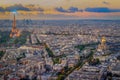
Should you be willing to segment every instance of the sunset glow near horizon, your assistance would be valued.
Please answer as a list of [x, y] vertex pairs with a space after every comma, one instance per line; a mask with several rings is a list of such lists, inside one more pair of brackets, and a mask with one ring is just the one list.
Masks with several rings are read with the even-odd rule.
[[11, 12], [15, 10], [17, 10], [17, 19], [33, 19], [48, 20], [52, 19], [56, 20], [63, 19], [119, 19], [120, 21], [120, 4], [119, 6], [120, 0], [8, 0], [0, 0], [0, 19], [12, 19]]

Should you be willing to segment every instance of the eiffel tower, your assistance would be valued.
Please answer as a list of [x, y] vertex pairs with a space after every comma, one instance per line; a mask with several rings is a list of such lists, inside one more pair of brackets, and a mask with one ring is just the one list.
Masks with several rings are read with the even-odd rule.
[[16, 19], [15, 14], [14, 12], [14, 16], [12, 29], [10, 35], [11, 38], [18, 37], [20, 36], [20, 30], [16, 28]]

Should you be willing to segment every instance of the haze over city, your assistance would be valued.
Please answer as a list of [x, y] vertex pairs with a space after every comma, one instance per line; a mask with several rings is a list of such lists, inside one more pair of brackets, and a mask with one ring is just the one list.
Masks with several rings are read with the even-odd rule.
[[56, 19], [60, 20], [58, 19], [120, 19], [120, 4], [119, 6], [120, 1], [118, 0], [33, 0], [35, 1], [31, 0], [1, 0], [0, 3], [0, 19], [11, 19], [10, 14], [11, 16], [11, 12], [16, 10], [18, 13], [17, 15], [18, 19], [25, 19], [23, 18], [32, 19], [39, 19], [44, 20], [53, 19], [57, 20]]

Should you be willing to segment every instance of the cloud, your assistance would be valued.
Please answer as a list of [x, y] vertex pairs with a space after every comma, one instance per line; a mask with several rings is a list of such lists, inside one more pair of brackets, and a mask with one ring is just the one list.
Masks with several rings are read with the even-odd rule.
[[79, 10], [78, 8], [74, 7], [70, 7], [69, 10], [71, 12], [83, 12], [83, 10]]
[[83, 12], [83, 10], [79, 10], [79, 9], [75, 7], [71, 7], [68, 9], [64, 9], [62, 7], [56, 8], [54, 9], [60, 12], [71, 13], [79, 12]]
[[106, 7], [98, 7], [94, 8], [86, 8], [85, 10], [86, 12], [90, 12], [103, 13], [107, 13], [116, 12], [120, 12], [120, 9], [110, 9]]
[[8, 11], [18, 10], [19, 12], [19, 10], [24, 11], [32, 11], [28, 8], [27, 8], [20, 4], [17, 4], [6, 8], [5, 10]]
[[54, 9], [58, 11], [58, 12], [69, 13], [81, 12], [86, 11], [86, 12], [90, 12], [103, 13], [107, 13], [116, 12], [120, 12], [120, 9], [111, 9], [106, 7], [102, 7], [88, 8], [84, 9], [84, 10], [76, 8], [77, 7], [70, 7], [69, 9], [65, 9], [61, 7], [57, 8]]
[[106, 5], [109, 5], [109, 2], [103, 1], [102, 3]]
[[18, 11], [22, 11], [26, 12], [35, 11], [41, 12], [45, 10], [43, 9], [38, 6], [37, 7], [34, 5], [30, 6], [32, 7], [25, 6], [27, 5], [23, 6], [22, 4], [14, 4], [16, 5], [9, 6], [5, 8], [1, 7], [0, 8], [0, 12], [7, 12]]
[[61, 7], [58, 8], [56, 8], [54, 9], [60, 12], [69, 12]]

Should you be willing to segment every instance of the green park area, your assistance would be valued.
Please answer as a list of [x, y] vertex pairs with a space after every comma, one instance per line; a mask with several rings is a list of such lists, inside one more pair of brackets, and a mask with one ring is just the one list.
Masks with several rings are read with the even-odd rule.
[[21, 36], [20, 37], [16, 37], [12, 38], [9, 37], [10, 31], [0, 31], [0, 45], [4, 44], [2, 45], [8, 45], [12, 44], [17, 45], [22, 45], [26, 43], [27, 37], [28, 36], [30, 35], [30, 32], [26, 31], [22, 31], [21, 34]]
[[4, 44], [8, 42], [7, 41], [11, 38], [9, 36], [10, 32], [11, 31], [0, 31], [0, 44]]
[[60, 62], [60, 58], [67, 56], [64, 54], [57, 56], [55, 56], [53, 52], [45, 42], [44, 45], [49, 56], [50, 57], [52, 58], [53, 64], [59, 64]]
[[95, 43], [83, 44], [75, 46], [75, 48], [77, 48], [81, 51], [85, 49], [87, 47], [91, 47], [92, 46], [93, 47], [99, 44], [99, 42], [97, 42]]
[[5, 52], [4, 51], [0, 51], [0, 59], [4, 56]]
[[[90, 53], [87, 57], [82, 60], [79, 60], [77, 64], [75, 66], [70, 68], [68, 67], [67, 66], [62, 69], [61, 72], [58, 73], [58, 77], [57, 80], [63, 80], [71, 73], [75, 70], [79, 70], [85, 63], [85, 62], [89, 62], [90, 64], [94, 64], [90, 61], [92, 61], [94, 52], [95, 51], [92, 51], [96, 49], [92, 49]], [[89, 44], [84, 44], [75, 46], [75, 48], [80, 49], [80, 54], [81, 52], [81, 51], [85, 49], [87, 47], [91, 47], [92, 46], [93, 47], [99, 44], [100, 43], [91, 43]], [[95, 59], [95, 63], [99, 63], [99, 60], [97, 59]]]
[[20, 37], [16, 37], [13, 43], [16, 44], [22, 45], [26, 43], [27, 37], [28, 36], [30, 35], [30, 32], [26, 31], [24, 31], [22, 32]]

